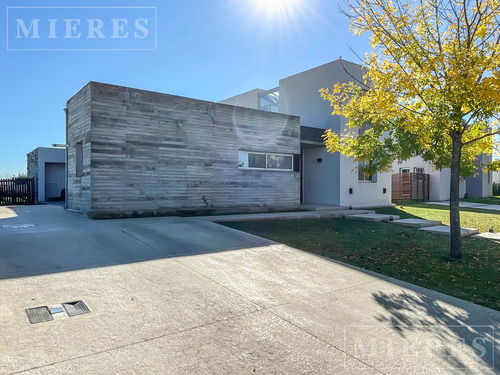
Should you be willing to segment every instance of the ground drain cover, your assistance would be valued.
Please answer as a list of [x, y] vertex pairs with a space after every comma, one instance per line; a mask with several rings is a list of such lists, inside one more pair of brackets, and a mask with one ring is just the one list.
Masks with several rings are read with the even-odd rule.
[[3, 225], [3, 228], [6, 229], [18, 229], [29, 228], [36, 227], [36, 225], [34, 224], [19, 224], [17, 225]]
[[79, 300], [80, 301], [68, 302], [62, 304], [68, 316], [70, 317], [83, 314], [89, 313], [90, 311], [83, 301]]
[[28, 320], [31, 324], [33, 324], [50, 321], [54, 319], [51, 313], [49, 308], [46, 306], [43, 306], [34, 308], [27, 309], [25, 310]]

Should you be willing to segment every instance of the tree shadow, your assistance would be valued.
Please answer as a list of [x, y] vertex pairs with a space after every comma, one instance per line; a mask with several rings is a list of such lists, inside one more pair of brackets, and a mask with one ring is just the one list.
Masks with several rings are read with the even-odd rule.
[[[465, 371], [477, 370], [477, 363], [482, 363], [496, 372], [500, 371], [500, 350], [494, 334], [500, 331], [500, 312], [481, 307], [465, 302], [452, 305], [454, 298], [445, 298], [447, 302], [437, 299], [432, 292], [421, 293], [415, 290], [392, 293], [387, 293], [380, 291], [372, 293], [372, 298], [387, 311], [375, 317], [379, 322], [390, 325], [400, 337], [407, 340], [418, 335], [424, 335], [431, 338], [441, 344], [432, 349], [433, 356], [440, 359], [453, 369]], [[458, 342], [461, 350], [456, 350]]]

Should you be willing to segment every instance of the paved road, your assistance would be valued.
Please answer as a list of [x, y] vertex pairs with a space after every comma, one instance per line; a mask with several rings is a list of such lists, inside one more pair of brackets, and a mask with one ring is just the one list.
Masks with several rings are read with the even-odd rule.
[[[53, 374], [107, 374], [111, 373], [182, 374], [277, 374], [455, 374], [460, 372], [490, 374], [500, 371], [499, 347], [492, 347], [493, 329], [500, 333], [500, 313], [421, 288], [369, 273], [209, 222], [175, 217], [93, 221], [53, 206], [33, 206], [0, 209], [0, 373]], [[29, 325], [23, 309], [83, 299], [91, 310], [90, 314]]]

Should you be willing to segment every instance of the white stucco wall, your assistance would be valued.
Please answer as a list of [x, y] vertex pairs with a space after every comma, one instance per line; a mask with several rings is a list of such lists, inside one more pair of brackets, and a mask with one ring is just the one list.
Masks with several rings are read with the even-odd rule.
[[[308, 147], [303, 149], [303, 202], [310, 204], [321, 204], [340, 205], [339, 188], [339, 164], [340, 156], [338, 153], [334, 154], [329, 154], [324, 146]], [[321, 162], [317, 161], [321, 158]]]
[[220, 101], [220, 103], [248, 108], [255, 109], [260, 109], [259, 97], [259, 93], [263, 92], [266, 90], [258, 89], [254, 89], [249, 91], [248, 91], [224, 100]]
[[344, 60], [337, 60], [279, 80], [280, 98], [280, 112], [292, 115], [300, 116], [302, 125], [305, 126], [326, 129], [331, 129], [338, 132], [340, 129], [340, 116], [332, 116], [329, 102], [322, 99], [320, 95], [319, 90], [323, 88], [331, 88], [336, 83], [342, 83], [351, 81], [353, 79], [344, 70], [343, 65], [348, 71], [352, 75], [360, 79], [362, 75], [361, 66]]
[[[358, 181], [357, 164], [352, 160], [342, 155], [340, 158], [340, 205], [345, 206], [359, 207], [368, 206], [387, 206], [391, 204], [391, 197], [392, 193], [391, 182], [391, 173], [377, 173], [376, 178], [376, 182], [362, 181]], [[349, 195], [349, 188], [353, 188], [353, 193]], [[385, 194], [383, 191], [384, 187], [386, 190]]]

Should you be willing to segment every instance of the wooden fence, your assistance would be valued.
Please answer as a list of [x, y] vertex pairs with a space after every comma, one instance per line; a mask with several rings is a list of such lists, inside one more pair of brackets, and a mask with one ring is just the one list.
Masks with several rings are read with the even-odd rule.
[[424, 201], [429, 200], [429, 175], [420, 173], [398, 173], [392, 175], [392, 200], [408, 201], [417, 200]]
[[13, 179], [0, 179], [0, 205], [26, 205], [35, 204], [35, 183], [34, 178], [15, 178]]

